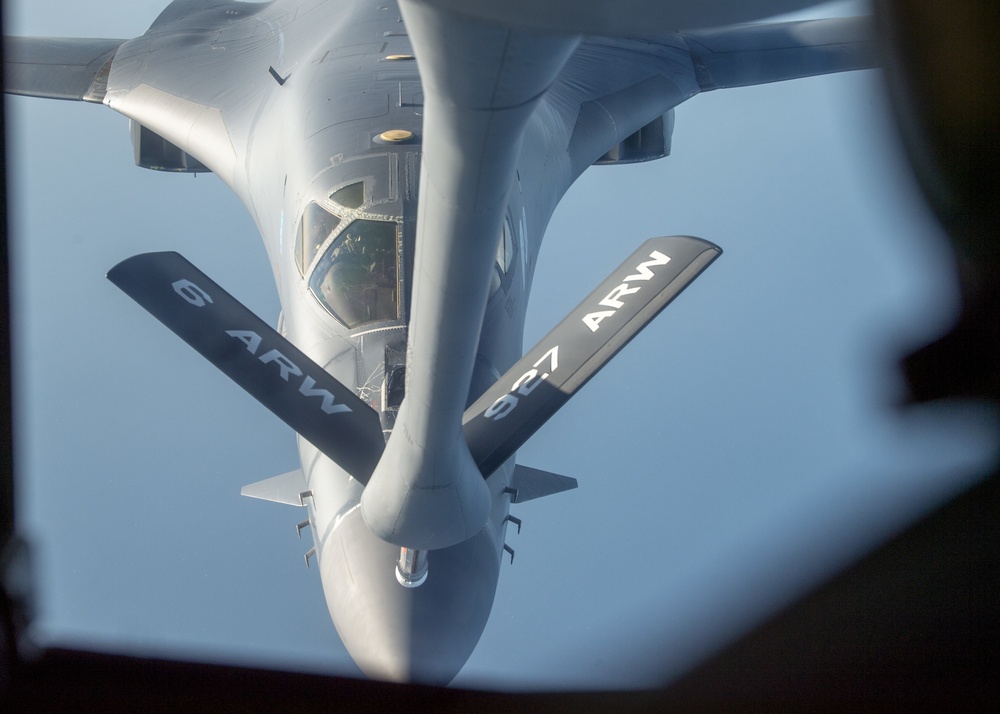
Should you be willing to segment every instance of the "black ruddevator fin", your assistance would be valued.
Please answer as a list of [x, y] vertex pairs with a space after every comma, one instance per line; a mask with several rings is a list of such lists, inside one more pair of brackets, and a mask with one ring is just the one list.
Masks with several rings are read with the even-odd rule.
[[682, 236], [649, 239], [574, 310], [473, 404], [463, 416], [463, 430], [472, 454], [484, 477], [488, 477], [505, 461], [580, 388], [712, 262], [722, 251], [718, 246], [698, 238]]
[[106, 277], [317, 448], [362, 483], [366, 483], [384, 451], [384, 440], [378, 414], [347, 387], [338, 381], [178, 253], [164, 252], [137, 255], [120, 263], [110, 270]]

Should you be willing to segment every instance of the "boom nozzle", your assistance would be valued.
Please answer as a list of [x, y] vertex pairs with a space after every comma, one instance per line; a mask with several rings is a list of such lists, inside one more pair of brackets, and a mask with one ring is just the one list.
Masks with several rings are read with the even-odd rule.
[[418, 587], [426, 581], [429, 572], [427, 556], [427, 551], [402, 547], [395, 569], [396, 579], [404, 588], [413, 588]]

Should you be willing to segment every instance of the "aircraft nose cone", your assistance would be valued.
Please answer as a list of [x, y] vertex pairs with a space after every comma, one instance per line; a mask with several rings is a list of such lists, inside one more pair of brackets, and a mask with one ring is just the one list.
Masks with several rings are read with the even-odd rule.
[[329, 611], [345, 647], [366, 676], [377, 679], [445, 685], [457, 675], [473, 651], [485, 627], [495, 595], [499, 571], [499, 557], [486, 530], [461, 544], [428, 553], [428, 578], [419, 588], [403, 588], [396, 579], [395, 569], [400, 547], [381, 541], [367, 527], [357, 509], [340, 523], [321, 551], [320, 568]]

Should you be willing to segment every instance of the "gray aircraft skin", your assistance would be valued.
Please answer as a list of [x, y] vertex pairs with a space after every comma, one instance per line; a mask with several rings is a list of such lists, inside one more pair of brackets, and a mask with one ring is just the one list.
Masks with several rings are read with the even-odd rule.
[[[573, 480], [515, 466], [514, 449], [541, 424], [527, 396], [561, 392], [560, 404], [629, 339], [608, 339], [566, 384], [550, 379], [578, 348], [565, 340], [559, 353], [542, 344], [525, 357], [521, 338], [532, 277], [545, 227], [560, 198], [586, 167], [657, 159], [669, 153], [674, 107], [698, 92], [874, 66], [872, 31], [865, 18], [759, 25], [733, 25], [814, 4], [802, 1], [637, 3], [624, 13], [614, 2], [435, 0], [279, 0], [263, 3], [175, 0], [141, 37], [129, 40], [6, 38], [5, 90], [17, 94], [103, 103], [131, 119], [137, 164], [155, 170], [216, 173], [244, 202], [263, 238], [283, 311], [277, 331], [306, 356], [297, 357], [262, 328], [228, 330], [217, 338], [247, 354], [294, 388], [309, 413], [355, 425], [363, 440], [335, 434], [328, 448], [297, 438], [302, 469], [245, 487], [244, 494], [305, 507], [325, 597], [336, 629], [353, 659], [368, 677], [446, 684], [464, 667], [489, 618], [504, 551], [510, 504], [573, 487]], [[690, 280], [719, 253], [710, 243], [678, 239], [648, 248], [596, 293], [603, 312], [582, 306], [582, 321], [594, 335], [639, 288], [634, 281], [690, 250]], [[223, 297], [206, 278], [175, 275], [165, 309], [180, 320]], [[154, 279], [127, 260], [108, 275], [135, 298]], [[310, 369], [324, 370], [352, 393], [349, 398], [318, 386]], [[514, 427], [501, 449], [493, 430], [505, 416]], [[670, 298], [635, 317], [639, 330]], [[172, 262], [158, 254], [148, 259], [169, 274]]]

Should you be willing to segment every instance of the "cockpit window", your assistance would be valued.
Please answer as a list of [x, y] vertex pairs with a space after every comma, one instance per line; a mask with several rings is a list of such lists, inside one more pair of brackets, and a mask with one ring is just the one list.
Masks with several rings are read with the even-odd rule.
[[344, 187], [334, 192], [330, 197], [332, 200], [347, 208], [352, 209], [360, 208], [364, 202], [364, 186], [363, 182], [357, 182]]
[[499, 243], [498, 249], [497, 262], [502, 268], [503, 272], [506, 273], [510, 271], [514, 255], [513, 238], [513, 230], [511, 226], [509, 218], [505, 218], [502, 229], [502, 237]]
[[338, 216], [334, 215], [315, 203], [311, 203], [306, 207], [299, 225], [297, 237], [296, 259], [300, 272], [304, 275], [320, 247], [339, 225], [341, 220]]
[[317, 298], [333, 315], [350, 328], [369, 322], [398, 319], [398, 273], [397, 224], [393, 221], [355, 220], [345, 228], [320, 260], [309, 281], [310, 289]]
[[501, 235], [499, 236], [494, 273], [491, 277], [491, 283], [489, 295], [491, 299], [500, 288], [503, 278], [510, 270], [514, 255], [513, 236], [513, 231], [509, 219], [505, 218], [502, 227]]

